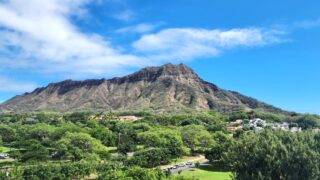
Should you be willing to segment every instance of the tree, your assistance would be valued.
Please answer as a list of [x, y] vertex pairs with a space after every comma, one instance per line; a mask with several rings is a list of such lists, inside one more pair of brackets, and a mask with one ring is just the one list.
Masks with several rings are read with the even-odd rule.
[[214, 142], [212, 137], [211, 135], [203, 126], [199, 125], [190, 125], [183, 127], [181, 130], [181, 134], [184, 144], [191, 149], [191, 152], [194, 153], [196, 149], [199, 149], [201, 151], [203, 151], [213, 145]]
[[163, 163], [167, 163], [169, 160], [170, 155], [169, 154], [168, 149], [164, 148], [149, 148], [151, 149], [147, 149], [136, 152], [133, 157], [128, 161], [129, 165], [135, 165], [148, 168], [152, 168], [162, 164]]
[[19, 180], [23, 179], [23, 170], [24, 170], [23, 168], [18, 166], [19, 167], [14, 167], [10, 169], [9, 168], [5, 170], [0, 171], [0, 179], [7, 180], [16, 179]]
[[31, 161], [46, 161], [48, 158], [49, 152], [46, 147], [43, 146], [39, 141], [35, 140], [31, 140], [29, 141], [28, 142], [29, 146], [28, 146], [26, 150], [28, 151], [22, 155], [21, 160], [22, 162]]
[[79, 122], [85, 124], [89, 119], [90, 113], [88, 112], [75, 112], [67, 114], [64, 117], [64, 118], [66, 121], [70, 121], [74, 123]]
[[133, 167], [132, 167], [126, 170], [126, 174], [128, 174], [125, 176], [132, 178], [134, 180], [154, 180], [159, 179], [155, 176], [157, 175], [150, 170], [135, 166]]
[[60, 156], [61, 157], [65, 157], [71, 156], [72, 159], [76, 161], [80, 160], [86, 158], [84, 159], [92, 158], [100, 152], [106, 151], [106, 147], [102, 145], [100, 141], [90, 136], [89, 134], [85, 133], [66, 133], [66, 134], [62, 139], [58, 141], [56, 147], [58, 151], [57, 152]]
[[40, 141], [46, 138], [50, 138], [52, 135], [55, 129], [55, 127], [45, 124], [37, 124], [33, 126], [30, 126], [29, 133], [28, 131], [29, 135], [29, 138], [36, 139], [36, 140], [40, 140]]
[[2, 138], [3, 142], [9, 143], [15, 140], [16, 134], [13, 128], [10, 127], [6, 125], [2, 124], [0, 124], [0, 135]]
[[51, 140], [54, 132], [56, 128], [53, 126], [41, 123], [38, 124], [30, 126], [26, 126], [28, 127], [24, 133], [24, 135], [20, 136], [20, 138], [24, 138], [26, 140], [34, 139], [39, 141], [42, 145], [49, 146], [50, 146], [52, 142]]
[[198, 168], [200, 167], [200, 162], [198, 160], [195, 164], [195, 167]]
[[98, 180], [118, 180], [129, 179], [126, 177], [126, 173], [123, 171], [112, 171], [108, 172], [105, 172], [100, 175], [99, 174]]
[[0, 171], [0, 178], [3, 179], [36, 179], [34, 180], [43, 179], [54, 179], [58, 180], [67, 179], [82, 179], [86, 176], [88, 176], [92, 173], [93, 173], [96, 168], [96, 164], [94, 164], [87, 162], [75, 162], [77, 163], [57, 164], [52, 164], [48, 163], [39, 165], [19, 166], [13, 167], [8, 169], [8, 178], [6, 172], [2, 173], [2, 171]]
[[300, 128], [301, 126], [302, 128], [303, 129], [309, 129], [317, 127], [319, 127], [320, 123], [320, 118], [318, 116], [306, 114], [307, 115], [302, 115], [297, 118], [296, 122]]
[[108, 146], [114, 146], [115, 144], [116, 138], [114, 134], [109, 129], [104, 127], [98, 126], [99, 127], [95, 127], [90, 130], [90, 132], [91, 136], [101, 141], [103, 145]]
[[235, 112], [229, 115], [229, 120], [232, 121], [239, 119], [248, 119], [249, 118], [247, 113], [243, 111], [238, 111], [240, 112]]
[[139, 134], [138, 136], [141, 143], [142, 143], [147, 147], [161, 148], [165, 148], [169, 151], [168, 155], [172, 157], [178, 157], [182, 155], [185, 151], [185, 149], [183, 145], [183, 142], [181, 137], [180, 132], [176, 131], [172, 129], [164, 128], [156, 128], [158, 129], [153, 129]]
[[243, 134], [238, 140], [233, 142], [229, 149], [224, 153], [223, 158], [224, 163], [228, 165], [233, 172], [236, 179], [313, 179], [317, 179], [320, 175], [320, 154], [317, 148], [316, 135], [311, 133], [294, 133], [279, 131], [268, 131], [270, 130], [257, 134], [248, 132]]
[[79, 132], [85, 133], [87, 132], [86, 129], [83, 128], [73, 123], [69, 122], [65, 123], [63, 123], [63, 125], [56, 128], [53, 134], [53, 140], [57, 141], [61, 139], [67, 132], [72, 133], [81, 133]]
[[137, 141], [137, 134], [131, 123], [117, 122], [113, 122], [109, 124], [109, 129], [111, 129], [114, 133], [116, 136], [116, 140], [115, 140], [117, 147], [118, 152], [119, 152], [125, 155], [129, 152], [131, 152], [135, 150], [136, 149]]
[[220, 162], [222, 158], [223, 153], [228, 150], [233, 140], [230, 136], [226, 134], [221, 131], [218, 131], [213, 134], [213, 137], [215, 141], [214, 145], [212, 146], [210, 150], [206, 151], [206, 153], [205, 154], [207, 159], [211, 162], [216, 162], [216, 161]]
[[118, 169], [112, 170], [105, 172], [98, 177], [98, 180], [122, 180], [126, 179], [135, 180], [156, 180], [165, 179], [165, 174], [159, 169], [152, 170], [143, 168], [137, 166], [133, 166], [125, 169]]

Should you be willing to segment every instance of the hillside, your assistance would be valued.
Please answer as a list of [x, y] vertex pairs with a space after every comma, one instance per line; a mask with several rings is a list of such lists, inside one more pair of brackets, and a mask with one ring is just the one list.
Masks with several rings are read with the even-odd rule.
[[4, 112], [19, 111], [17, 112], [34, 111], [57, 111], [61, 112], [86, 110], [86, 111], [133, 110], [149, 110], [159, 112], [174, 112], [188, 110], [206, 110], [213, 109], [222, 112], [228, 112], [241, 109], [246, 110], [258, 109], [273, 112], [283, 111], [272, 106], [236, 92], [224, 90], [213, 84], [203, 80], [191, 69], [183, 64], [175, 65], [171, 64], [167, 64], [159, 67], [150, 67], [144, 68], [137, 72], [126, 76], [109, 79], [105, 79], [78, 81], [67, 80], [56, 83], [52, 83], [45, 87], [35, 89], [33, 92], [14, 97], [0, 105], [0, 111]]

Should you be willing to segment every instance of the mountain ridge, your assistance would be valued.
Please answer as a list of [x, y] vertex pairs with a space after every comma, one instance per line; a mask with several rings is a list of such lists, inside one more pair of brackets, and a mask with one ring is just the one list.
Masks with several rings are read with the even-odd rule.
[[253, 110], [260, 109], [265, 111], [282, 112], [283, 110], [259, 101], [255, 99], [236, 92], [222, 89], [212, 83], [203, 80], [190, 68], [184, 64], [164, 64], [166, 65], [155, 67], [146, 67], [134, 73], [121, 77], [117, 77], [109, 79], [90, 79], [82, 81], [66, 80], [55, 83], [51, 83], [44, 87], [38, 88], [31, 92], [16, 96], [5, 102], [0, 105], [0, 111], [5, 112], [18, 111], [16, 112], [37, 111], [57, 111], [61, 112], [86, 110], [95, 111], [126, 110], [148, 110], [160, 112], [174, 112], [188, 110], [215, 110], [223, 112], [228, 112], [238, 110]]

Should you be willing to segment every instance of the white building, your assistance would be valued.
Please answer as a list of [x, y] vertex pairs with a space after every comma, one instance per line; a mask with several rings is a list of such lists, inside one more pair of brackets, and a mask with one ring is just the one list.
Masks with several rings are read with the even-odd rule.
[[251, 126], [256, 127], [265, 127], [266, 125], [266, 121], [259, 118], [255, 118], [257, 119], [250, 120], [249, 123]]
[[302, 128], [301, 130], [301, 127], [293, 127], [289, 130], [292, 132], [301, 132]]

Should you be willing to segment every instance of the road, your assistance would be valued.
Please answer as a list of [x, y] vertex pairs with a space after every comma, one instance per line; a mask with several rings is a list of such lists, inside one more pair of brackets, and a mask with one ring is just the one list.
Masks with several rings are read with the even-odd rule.
[[[197, 161], [192, 160], [191, 163], [192, 161], [192, 165], [186, 165], [182, 167], [179, 167], [175, 169], [170, 169], [171, 174], [178, 174], [180, 170], [181, 171], [188, 171], [194, 169], [195, 169], [195, 162], [199, 162]], [[208, 162], [208, 160], [206, 159], [201, 159], [200, 161], [199, 159], [200, 166], [203, 166], [207, 164]], [[168, 167], [167, 165], [166, 168], [161, 168], [164, 170], [169, 168], [169, 167], [175, 166], [173, 165], [172, 165]], [[182, 162], [176, 165], [182, 164], [186, 164], [188, 162]]]

